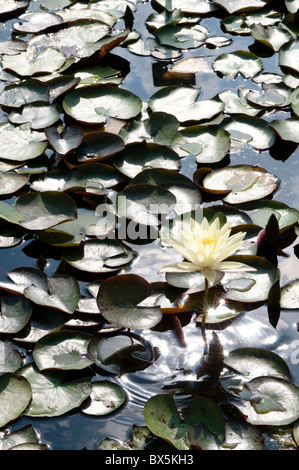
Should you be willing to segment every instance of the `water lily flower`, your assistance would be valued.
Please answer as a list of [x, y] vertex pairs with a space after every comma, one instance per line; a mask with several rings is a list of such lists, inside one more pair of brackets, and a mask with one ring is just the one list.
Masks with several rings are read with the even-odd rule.
[[187, 221], [180, 221], [171, 229], [161, 230], [160, 234], [162, 243], [169, 245], [176, 249], [186, 260], [170, 266], [160, 269], [159, 273], [169, 272], [176, 273], [184, 273], [188, 272], [201, 271], [210, 285], [213, 285], [216, 278], [217, 272], [228, 272], [251, 271], [255, 269], [243, 263], [234, 261], [224, 261], [230, 256], [236, 252], [242, 245], [246, 232], [241, 232], [231, 235], [231, 229], [229, 223], [225, 223], [221, 228], [218, 216], [210, 224], [205, 217], [201, 222], [191, 218]]

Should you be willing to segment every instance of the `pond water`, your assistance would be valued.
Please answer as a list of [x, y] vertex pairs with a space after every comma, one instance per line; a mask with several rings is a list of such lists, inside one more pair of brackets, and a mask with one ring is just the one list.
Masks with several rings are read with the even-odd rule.
[[[130, 439], [133, 424], [144, 425], [144, 406], [148, 399], [166, 389], [175, 389], [175, 385], [198, 380], [197, 375], [205, 344], [200, 330], [192, 318], [183, 328], [185, 345], [181, 344], [175, 332], [171, 330], [161, 332], [152, 330], [136, 331], [162, 353], [158, 360], [144, 370], [125, 374], [120, 377], [112, 376], [111, 380], [121, 385], [127, 391], [128, 399], [125, 405], [110, 415], [101, 417], [87, 415], [77, 410], [52, 418], [33, 418], [25, 416], [10, 424], [9, 429], [13, 431], [31, 423], [39, 435], [41, 441], [54, 450], [78, 450], [84, 448], [94, 451], [106, 437], [122, 441]], [[277, 54], [258, 49], [252, 35], [231, 35], [223, 31], [219, 17], [211, 15], [202, 18], [200, 24], [208, 29], [211, 35], [229, 37], [233, 41], [225, 47], [208, 47], [204, 45], [196, 49], [183, 50], [180, 58], [173, 61], [164, 61], [131, 53], [126, 47], [116, 47], [112, 53], [130, 62], [130, 71], [119, 86], [132, 92], [147, 102], [154, 92], [170, 84], [161, 78], [168, 65], [190, 57], [204, 57], [209, 65], [221, 54], [241, 50], [253, 51], [262, 57], [265, 72], [276, 74], [281, 73]], [[299, 366], [292, 355], [294, 345], [299, 339], [299, 323], [298, 310], [282, 310], [276, 328], [269, 323], [267, 305], [263, 304], [241, 314], [230, 323], [206, 328], [207, 342], [212, 341], [212, 334], [216, 332], [225, 354], [236, 348], [247, 347], [265, 348], [278, 354], [287, 364], [290, 370], [293, 383], [299, 387]], [[247, 145], [237, 152], [229, 154], [229, 165], [247, 164], [261, 166], [279, 178], [279, 185], [272, 198], [299, 210], [299, 151], [297, 145], [281, 141], [267, 150], [259, 151]], [[7, 273], [20, 266], [37, 267], [43, 258], [47, 261], [43, 271], [49, 276], [54, 275], [60, 264], [59, 252], [52, 247], [42, 244], [30, 237], [14, 248], [1, 248], [0, 280], [5, 280]], [[138, 274], [149, 282], [165, 281], [165, 274], [158, 274], [159, 269], [173, 261], [174, 251], [161, 247], [159, 239], [143, 245], [129, 245], [139, 253], [129, 267], [119, 272]], [[236, 90], [243, 87], [259, 90], [259, 85], [239, 74], [236, 78], [220, 77], [211, 70], [195, 74], [193, 86], [201, 88], [200, 99], [210, 99], [224, 90]], [[280, 281], [282, 286], [298, 278], [299, 271], [299, 260], [294, 253], [296, 241], [284, 250], [286, 257], [279, 257]], [[141, 2], [134, 13], [134, 30], [138, 31], [144, 39], [151, 36], [144, 22], [155, 10], [150, 2]], [[182, 159], [180, 172], [191, 179], [198, 166], [194, 155]], [[267, 120], [285, 118], [286, 111], [270, 110], [263, 117]], [[1, 31], [0, 40], [5, 40], [10, 34], [9, 28], [13, 21], [9, 20]], [[41, 2], [31, 2], [29, 11], [39, 11]], [[180, 404], [189, 399], [187, 391], [178, 398]], [[267, 449], [275, 448], [275, 444], [269, 439], [266, 444]], [[116, 29], [123, 29], [124, 21], [120, 18]], [[79, 282], [83, 289], [86, 282], [83, 275]], [[106, 374], [101, 375], [97, 370], [97, 378], [107, 378]], [[25, 362], [30, 362], [30, 351], [25, 358]], [[22, 345], [18, 345], [21, 351], [25, 352]]]

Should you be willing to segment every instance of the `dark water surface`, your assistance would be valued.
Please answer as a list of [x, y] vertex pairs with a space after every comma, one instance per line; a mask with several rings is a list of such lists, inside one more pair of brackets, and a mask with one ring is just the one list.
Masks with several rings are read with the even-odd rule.
[[[22, 418], [10, 426], [11, 430], [17, 429], [30, 422], [40, 434], [42, 442], [48, 444], [51, 449], [58, 450], [95, 449], [106, 436], [121, 440], [130, 439], [131, 425], [136, 424], [144, 425], [143, 408], [149, 397], [160, 392], [163, 386], [176, 382], [196, 379], [194, 369], [202, 354], [203, 343], [200, 329], [192, 322], [184, 328], [186, 347], [182, 347], [172, 331], [160, 333], [151, 331], [142, 332], [142, 336], [161, 350], [160, 359], [144, 371], [115, 378], [128, 392], [128, 400], [124, 407], [108, 417], [91, 417], [77, 411], [57, 418], [41, 419]], [[267, 308], [263, 306], [258, 309], [241, 314], [230, 326], [217, 332], [225, 353], [237, 347], [250, 346], [265, 348], [277, 353], [286, 361], [291, 371], [293, 383], [299, 386], [299, 365], [292, 361], [293, 343], [299, 340], [298, 327], [299, 318], [298, 311], [282, 311], [276, 329], [269, 324]], [[275, 148], [261, 153], [245, 146], [242, 152], [230, 155], [230, 164], [245, 163], [261, 166], [280, 178], [280, 185], [273, 198], [299, 210], [299, 174], [298, 167], [299, 153], [298, 149]], [[160, 84], [157, 78], [159, 70], [168, 64], [150, 58], [133, 55], [125, 48], [116, 48], [112, 53], [130, 61], [130, 72], [120, 86], [133, 92], [145, 101], [157, 90], [166, 84]], [[130, 271], [143, 277], [150, 282], [164, 280], [164, 276], [156, 274], [159, 268], [169, 263], [172, 255], [156, 242], [138, 248], [139, 256], [133, 261]], [[1, 250], [0, 278], [5, 277], [5, 273], [20, 266], [36, 266], [36, 245], [31, 239], [12, 249]], [[217, 77], [215, 73], [205, 73], [196, 77], [196, 85], [201, 87], [201, 98], [208, 99], [228, 88], [235, 90], [241, 86], [256, 87], [253, 82], [240, 77], [233, 80]], [[221, 53], [226, 53], [238, 49], [250, 50], [254, 42], [252, 37], [233, 37], [231, 45], [218, 49], [208, 49], [205, 45], [196, 50], [185, 51], [182, 58], [194, 56], [202, 56], [214, 58]], [[299, 269], [299, 260], [293, 255], [293, 245], [286, 250], [290, 257], [279, 259], [282, 285], [298, 277]], [[135, 14], [134, 29], [140, 32], [144, 39], [150, 35], [145, 27], [144, 22], [150, 13], [154, 11], [150, 3], [140, 3]], [[220, 27], [220, 20], [213, 18], [202, 18], [201, 25], [206, 26], [213, 35], [225, 35]], [[182, 160], [182, 172], [191, 178], [198, 165], [192, 156]], [[263, 57], [264, 71], [275, 73], [280, 73], [280, 68], [276, 62], [277, 54], [272, 57]], [[49, 275], [53, 275], [60, 261], [49, 257], [45, 272]], [[0, 29], [0, 40], [4, 40], [6, 29]], [[207, 338], [211, 338], [212, 330], [207, 330]], [[38, 1], [33, 8], [38, 10]]]

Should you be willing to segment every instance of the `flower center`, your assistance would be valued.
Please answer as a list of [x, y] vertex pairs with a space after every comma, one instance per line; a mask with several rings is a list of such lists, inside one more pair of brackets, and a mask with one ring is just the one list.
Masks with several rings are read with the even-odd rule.
[[214, 241], [212, 239], [208, 238], [203, 238], [201, 242], [202, 242], [203, 245], [210, 245], [214, 243]]

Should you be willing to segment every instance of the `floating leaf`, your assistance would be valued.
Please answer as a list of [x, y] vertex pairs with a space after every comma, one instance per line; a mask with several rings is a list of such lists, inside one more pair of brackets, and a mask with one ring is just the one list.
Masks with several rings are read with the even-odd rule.
[[27, 407], [32, 397], [32, 393], [30, 385], [26, 379], [14, 373], [5, 373], [0, 378], [0, 426], [2, 427], [20, 416]]
[[197, 48], [204, 44], [207, 37], [207, 29], [199, 25], [191, 26], [186, 27], [185, 25], [174, 24], [170, 24], [155, 30], [154, 34], [158, 37], [161, 44], [167, 46], [174, 47], [180, 49], [188, 49]]
[[83, 133], [82, 129], [78, 126], [69, 126], [65, 128], [60, 134], [54, 125], [53, 127], [49, 127], [45, 130], [45, 134], [49, 142], [53, 147], [59, 154], [65, 155], [74, 150], [81, 144], [83, 137]]
[[80, 290], [78, 282], [75, 278], [67, 275], [60, 275], [58, 274], [47, 278], [48, 289], [44, 289], [43, 287], [38, 287], [33, 284], [24, 288], [24, 294], [26, 298], [39, 305], [45, 306], [60, 310], [67, 313], [74, 313], [80, 298]]
[[232, 53], [223, 54], [219, 56], [214, 60], [213, 65], [213, 69], [217, 72], [219, 72], [226, 77], [235, 78], [239, 72], [246, 78], [250, 78], [252, 77], [261, 71], [263, 67], [262, 62], [256, 55], [250, 52], [246, 51], [236, 51]]
[[84, 188], [86, 184], [86, 180], [83, 175], [76, 170], [72, 171], [61, 169], [55, 169], [57, 170], [52, 170], [45, 174], [41, 176], [36, 178], [31, 184], [31, 188], [37, 191], [68, 191], [77, 189]]
[[20, 197], [16, 202], [15, 207], [19, 214], [23, 214], [23, 220], [19, 223], [24, 227], [33, 230], [43, 230], [68, 220], [74, 220], [76, 217], [76, 206], [72, 198], [63, 192], [57, 191], [45, 191], [41, 193], [27, 193]]
[[281, 297], [280, 302], [281, 308], [288, 309], [297, 309], [299, 304], [299, 280], [295, 278], [295, 280], [282, 287], [281, 292]]
[[[0, 374], [7, 373], [12, 373], [17, 371], [22, 365], [23, 360], [22, 356], [20, 352], [14, 348], [13, 344], [9, 340], [0, 341]], [[0, 448], [1, 450], [1, 445]]]
[[243, 0], [241, 5], [238, 0], [213, 0], [215, 4], [220, 6], [225, 9], [228, 13], [237, 13], [244, 12], [257, 9], [262, 8], [268, 4], [269, 0]]
[[233, 165], [235, 166], [226, 167], [212, 171], [204, 178], [203, 183], [204, 188], [220, 190], [224, 191], [229, 190], [230, 192], [223, 200], [231, 204], [237, 204], [253, 200], [257, 200], [270, 194], [277, 188], [278, 182], [278, 178], [260, 167], [254, 167], [250, 165]]
[[1, 308], [0, 325], [0, 329], [1, 333], [16, 333], [20, 331], [26, 324], [29, 320], [31, 316], [32, 312], [32, 303], [28, 300], [21, 296], [12, 294], [1, 295]]
[[108, 132], [95, 131], [87, 134], [83, 137], [81, 145], [77, 148], [77, 157], [80, 162], [88, 162], [92, 161], [94, 162], [103, 160], [123, 150], [124, 148], [124, 143], [121, 137], [115, 134]]
[[159, 144], [144, 142], [128, 144], [124, 150], [116, 155], [113, 159], [114, 166], [122, 173], [130, 178], [134, 178], [138, 173], [147, 168], [165, 168], [175, 170], [179, 170], [180, 164], [180, 160], [175, 151]]
[[66, 113], [78, 121], [89, 123], [105, 123], [108, 117], [112, 117], [125, 120], [137, 116], [141, 110], [142, 104], [140, 98], [127, 90], [115, 87], [103, 86], [92, 86], [88, 87], [83, 87], [72, 91], [65, 96], [63, 103], [63, 107]]
[[53, 48], [48, 47], [43, 49], [39, 52], [35, 46], [28, 46], [27, 51], [25, 51], [13, 56], [4, 55], [2, 59], [2, 65], [4, 69], [9, 69], [21, 76], [30, 76], [39, 73], [51, 73], [60, 69], [65, 64], [66, 56], [61, 52]]
[[170, 3], [166, 0], [154, 0], [154, 4], [155, 3], [161, 6], [166, 9], [170, 12], [174, 10], [180, 10], [185, 13], [192, 14], [203, 14], [208, 13], [216, 9], [214, 2], [209, 0], [172, 0]]
[[192, 154], [194, 154], [198, 163], [213, 163], [221, 161], [227, 154], [230, 148], [230, 136], [228, 132], [222, 129], [217, 129], [210, 126], [191, 126], [184, 129], [181, 129], [175, 136], [172, 142], [172, 146], [177, 153], [182, 157]]
[[225, 105], [224, 112], [230, 114], [242, 114], [254, 116], [260, 112], [260, 108], [253, 105], [248, 102], [247, 97], [251, 90], [244, 88], [239, 88], [237, 95], [233, 90], [226, 90], [222, 92], [218, 95], [221, 100]]
[[1, 15], [5, 15], [9, 13], [15, 12], [20, 9], [26, 8], [28, 6], [29, 2], [28, 0], [2, 0], [0, 6], [0, 13]]
[[267, 27], [267, 28], [260, 24], [256, 24], [251, 27], [251, 33], [254, 39], [277, 51], [281, 48], [281, 46], [292, 39], [292, 35], [286, 30], [282, 28]]
[[119, 275], [106, 280], [100, 286], [97, 298], [98, 307], [104, 317], [111, 323], [127, 328], [142, 329], [151, 328], [159, 323], [162, 317], [162, 313], [159, 307], [142, 307], [138, 305], [149, 296], [152, 294], [152, 290], [148, 282], [139, 276], [131, 274]]
[[29, 180], [29, 176], [20, 174], [13, 172], [0, 173], [0, 194], [2, 195], [11, 194], [17, 191], [21, 188], [26, 185], [26, 184]]
[[98, 381], [96, 382], [92, 382], [92, 390], [90, 395], [88, 399], [85, 403], [81, 405], [81, 411], [86, 414], [96, 416], [101, 416], [109, 414], [113, 412], [124, 404], [127, 398], [125, 390], [119, 385], [115, 383], [106, 381]]
[[16, 446], [28, 443], [37, 443], [38, 437], [35, 431], [32, 426], [33, 425], [28, 424], [28, 425], [7, 434], [6, 432], [1, 433], [0, 442], [0, 450], [8, 450]]
[[273, 376], [282, 378], [288, 380], [290, 379], [290, 371], [286, 362], [277, 354], [262, 348], [244, 347], [232, 350], [224, 360], [225, 365], [243, 375], [250, 380], [253, 378], [261, 376]]
[[77, 247], [67, 248], [63, 251], [63, 257], [66, 262], [77, 269], [89, 272], [99, 273], [102, 272], [112, 272], [117, 270], [132, 261], [134, 254], [133, 250], [117, 240], [88, 240], [82, 245]]
[[230, 133], [231, 139], [241, 143], [244, 142], [253, 147], [260, 150], [264, 150], [271, 147], [274, 143], [276, 138], [273, 130], [266, 121], [255, 116], [237, 116], [233, 118], [227, 118], [222, 121], [221, 126]]
[[24, 124], [28, 123], [32, 129], [43, 129], [52, 125], [59, 120], [61, 111], [59, 106], [55, 104], [52, 105], [47, 103], [34, 102], [34, 103], [27, 104], [18, 109], [13, 111], [9, 113], [8, 118], [12, 123], [17, 124]]
[[47, 369], [61, 369], [65, 370], [82, 369], [90, 365], [94, 362], [87, 357], [87, 347], [92, 336], [81, 332], [69, 331], [61, 331], [59, 332], [54, 332], [44, 336], [36, 342], [33, 352], [33, 357], [37, 366], [41, 371]]
[[292, 117], [287, 119], [281, 120], [275, 120], [271, 121], [270, 125], [278, 134], [283, 140], [287, 141], [291, 141], [297, 143], [299, 143], [299, 117]]
[[155, 112], [165, 112], [173, 115], [177, 118], [179, 122], [194, 121], [206, 120], [210, 119], [221, 112], [224, 107], [223, 103], [213, 99], [207, 100], [197, 101], [199, 90], [185, 87], [170, 86], [161, 89], [152, 95], [148, 102], [150, 109]]
[[46, 417], [60, 416], [80, 406], [89, 395], [92, 389], [90, 379], [81, 379], [70, 381], [66, 381], [65, 373], [62, 371], [56, 371], [45, 373], [41, 373], [35, 365], [31, 363], [18, 370], [18, 373], [28, 381], [32, 390], [32, 399], [25, 411], [25, 416]]
[[299, 50], [299, 40], [291, 40], [282, 46], [279, 51], [279, 63], [280, 67], [285, 67], [288, 69], [294, 70], [295, 72], [299, 72], [298, 60]]
[[7, 107], [12, 108], [18, 108], [26, 104], [38, 101], [41, 102], [48, 102], [49, 98], [49, 91], [48, 86], [37, 79], [33, 79], [29, 78], [21, 82], [9, 84], [4, 87], [0, 94], [0, 104]]
[[109, 337], [110, 338], [95, 337], [89, 342], [88, 352], [90, 357], [98, 367], [108, 373], [115, 375], [122, 375], [126, 373], [133, 372], [146, 369], [149, 366], [157, 359], [155, 351], [150, 342], [144, 340], [141, 336], [134, 334], [124, 334], [120, 333]]
[[53, 13], [47, 12], [33, 12], [31, 13], [25, 13], [18, 17], [18, 23], [14, 23], [13, 26], [14, 30], [24, 33], [37, 33], [49, 27], [57, 25], [62, 23], [63, 21], [60, 15], [57, 15]]
[[24, 128], [8, 123], [2, 123], [0, 126], [0, 143], [1, 145], [0, 158], [6, 160], [11, 160], [21, 162], [35, 158], [43, 153], [47, 146], [46, 139], [44, 134], [36, 131], [32, 131], [28, 128]]

